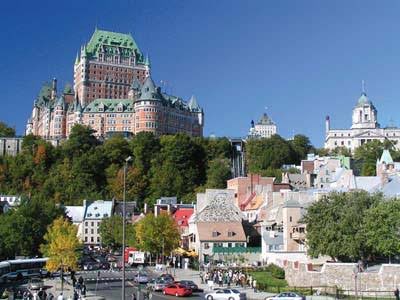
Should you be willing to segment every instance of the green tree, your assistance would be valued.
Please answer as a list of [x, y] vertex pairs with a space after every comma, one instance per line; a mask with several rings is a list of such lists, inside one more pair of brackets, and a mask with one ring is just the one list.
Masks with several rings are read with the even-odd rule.
[[77, 227], [68, 220], [62, 217], [58, 217], [49, 227], [44, 237], [44, 242], [41, 246], [41, 253], [48, 258], [46, 265], [46, 269], [52, 272], [62, 269], [64, 271], [71, 269], [76, 271], [79, 255], [78, 251], [81, 245], [79, 240], [77, 237]]
[[318, 201], [313, 203], [307, 210], [307, 213], [303, 219], [307, 227], [307, 237], [308, 253], [313, 257], [317, 257], [320, 255], [327, 255], [335, 259], [347, 261], [355, 261], [361, 258], [365, 258], [374, 253], [373, 249], [367, 242], [367, 238], [364, 223], [364, 219], [370, 208], [381, 202], [383, 198], [381, 194], [376, 194], [372, 195], [363, 191], [343, 193], [332, 193]]
[[64, 155], [71, 158], [75, 156], [81, 155], [96, 147], [100, 143], [94, 135], [94, 130], [87, 126], [77, 124], [72, 127], [71, 132], [67, 141], [61, 145], [64, 151]]
[[43, 238], [46, 232], [48, 225], [52, 223], [55, 218], [63, 215], [64, 211], [52, 203], [41, 198], [32, 198], [34, 199], [24, 201], [17, 210], [12, 210], [0, 216], [0, 259], [11, 258], [15, 256], [33, 256], [38, 255], [40, 246], [43, 242]]
[[[122, 245], [122, 234], [123, 218], [118, 215], [114, 215], [110, 217], [103, 219], [101, 223], [99, 228], [99, 232], [101, 237], [102, 245], [114, 249], [121, 249]], [[126, 227], [126, 244], [129, 246], [136, 246], [135, 232], [133, 224], [127, 222]]]
[[150, 184], [151, 195], [148, 199], [150, 203], [162, 196], [177, 196], [181, 199], [190, 194], [194, 191], [196, 187], [205, 183], [206, 179], [206, 155], [204, 149], [192, 140], [189, 136], [182, 134], [178, 134], [174, 136], [162, 136], [160, 139], [161, 151], [152, 162], [151, 174], [152, 176]]
[[139, 249], [155, 254], [169, 255], [171, 252], [179, 246], [180, 238], [178, 227], [173, 218], [167, 214], [161, 214], [156, 217], [152, 214], [147, 214], [144, 218], [139, 221], [135, 226], [136, 238]]
[[374, 249], [375, 253], [388, 257], [392, 257], [400, 253], [400, 199], [392, 199], [378, 203], [377, 207], [373, 207], [367, 212], [365, 222], [365, 231], [367, 239], [367, 245]]
[[307, 154], [312, 153], [316, 150], [315, 149], [312, 145], [308, 137], [304, 135], [298, 134], [294, 136], [294, 137], [290, 142], [291, 145], [296, 155], [296, 159], [295, 163], [300, 165], [301, 160], [306, 159], [307, 155]]
[[293, 149], [291, 143], [285, 140], [278, 135], [274, 135], [270, 138], [252, 139], [247, 142], [246, 149], [247, 164], [249, 172], [261, 174], [269, 168], [276, 169], [280, 169], [283, 164], [291, 164], [296, 162], [298, 158], [296, 153]]
[[222, 189], [226, 188], [227, 182], [227, 180], [231, 178], [232, 176], [230, 162], [228, 159], [224, 158], [218, 158], [211, 160], [208, 164], [207, 177], [206, 188]]
[[0, 137], [15, 137], [15, 129], [8, 126], [7, 125], [7, 124], [1, 121], [0, 122]]

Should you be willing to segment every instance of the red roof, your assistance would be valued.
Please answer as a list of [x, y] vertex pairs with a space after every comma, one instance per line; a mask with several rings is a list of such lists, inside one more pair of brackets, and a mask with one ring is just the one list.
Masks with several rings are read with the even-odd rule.
[[187, 227], [188, 225], [188, 220], [193, 213], [194, 209], [190, 208], [181, 208], [177, 210], [174, 212], [173, 217], [177, 223], [179, 227]]

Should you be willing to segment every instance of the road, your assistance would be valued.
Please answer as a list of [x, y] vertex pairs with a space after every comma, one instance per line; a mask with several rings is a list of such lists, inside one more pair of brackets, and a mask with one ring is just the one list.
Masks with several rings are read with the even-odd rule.
[[[108, 300], [108, 299], [113, 300], [120, 300], [121, 298], [122, 287], [121, 282], [105, 282], [101, 283], [98, 283], [96, 291], [96, 284], [94, 283], [87, 284], [88, 291], [92, 294], [96, 294], [97, 296], [101, 296]], [[133, 282], [128, 281], [125, 288], [126, 292], [126, 300], [132, 300], [132, 295], [135, 291], [135, 295], [137, 295], [137, 288], [131, 283]], [[164, 295], [160, 292], [152, 292], [152, 300], [176, 300], [178, 297]], [[195, 293], [189, 297], [185, 297], [185, 299], [195, 300], [204, 299], [203, 293]], [[143, 294], [141, 294], [141, 298], [137, 300], [143, 300]]]

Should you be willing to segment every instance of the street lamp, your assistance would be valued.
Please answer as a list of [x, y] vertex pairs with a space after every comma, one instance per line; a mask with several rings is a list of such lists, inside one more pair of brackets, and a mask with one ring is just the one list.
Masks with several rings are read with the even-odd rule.
[[129, 161], [131, 161], [132, 157], [130, 156], [125, 159], [123, 182], [123, 221], [122, 242], [122, 291], [122, 300], [125, 300], [125, 247], [126, 223], [125, 225], [126, 219], [126, 203], [125, 205], [126, 199], [126, 180], [127, 166]]

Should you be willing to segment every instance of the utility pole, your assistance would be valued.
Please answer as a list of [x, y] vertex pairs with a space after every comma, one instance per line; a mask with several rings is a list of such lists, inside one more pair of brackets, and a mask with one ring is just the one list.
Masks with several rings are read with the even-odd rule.
[[125, 159], [123, 182], [123, 221], [122, 242], [122, 300], [125, 300], [125, 283], [126, 279], [125, 266], [125, 247], [126, 249], [125, 243], [126, 237], [125, 239], [126, 231], [126, 178], [127, 168], [128, 162], [132, 159], [131, 156], [130, 156]]

